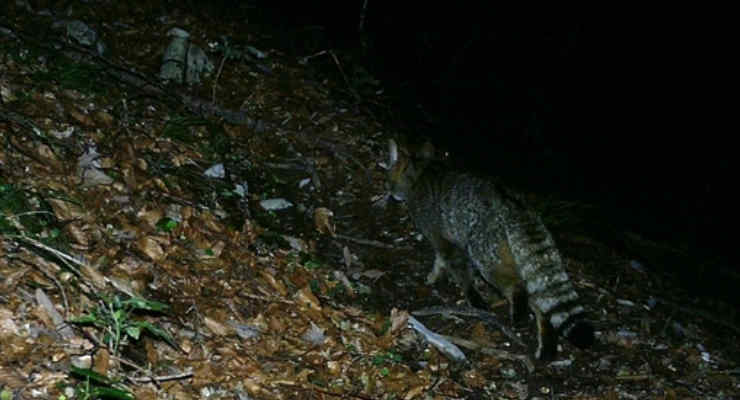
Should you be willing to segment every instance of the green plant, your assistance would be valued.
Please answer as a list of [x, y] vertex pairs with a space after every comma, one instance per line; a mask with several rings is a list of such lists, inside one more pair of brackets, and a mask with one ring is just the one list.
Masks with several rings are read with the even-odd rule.
[[207, 125], [207, 121], [199, 117], [183, 116], [175, 116], [167, 121], [162, 131], [163, 136], [185, 143], [195, 143], [200, 137], [193, 132], [190, 128]]
[[390, 374], [390, 369], [387, 364], [396, 364], [401, 362], [402, 358], [399, 354], [391, 352], [383, 352], [385, 353], [380, 353], [373, 356], [372, 362], [376, 367], [380, 367], [379, 372], [381, 376], [385, 377]]
[[65, 89], [76, 89], [87, 93], [102, 92], [103, 88], [101, 77], [102, 69], [94, 65], [75, 62], [63, 57], [55, 57], [56, 62], [52, 64], [53, 67], [45, 71], [38, 71], [33, 74], [33, 79], [37, 86], [39, 82], [58, 82], [61, 87]]
[[46, 241], [57, 239], [61, 233], [57, 228], [49, 229], [49, 226], [55, 221], [54, 215], [45, 201], [37, 195], [22, 189], [12, 184], [0, 183], [0, 234], [6, 234], [11, 235], [20, 234], [38, 238], [40, 237]]
[[82, 369], [71, 366], [71, 375], [84, 380], [75, 387], [75, 399], [96, 399], [100, 398], [126, 400], [131, 400], [135, 399], [134, 395], [120, 386], [118, 382], [114, 380], [89, 369]]
[[157, 229], [164, 232], [170, 232], [174, 230], [177, 226], [178, 222], [168, 217], [163, 217], [165, 218], [160, 219], [156, 224]]
[[105, 331], [104, 341], [108, 346], [112, 354], [117, 354], [121, 344], [128, 338], [138, 340], [142, 332], [146, 332], [157, 338], [161, 338], [174, 347], [178, 348], [173, 339], [166, 331], [147, 321], [137, 320], [131, 318], [135, 312], [163, 312], [169, 309], [167, 305], [159, 302], [136, 298], [124, 300], [115, 295], [112, 299], [102, 300], [99, 306], [87, 314], [71, 320], [72, 323], [84, 325], [92, 325]]
[[380, 366], [388, 364], [398, 363], [402, 361], [401, 355], [391, 352], [385, 352], [383, 353], [379, 353], [373, 356], [372, 363], [376, 366]]

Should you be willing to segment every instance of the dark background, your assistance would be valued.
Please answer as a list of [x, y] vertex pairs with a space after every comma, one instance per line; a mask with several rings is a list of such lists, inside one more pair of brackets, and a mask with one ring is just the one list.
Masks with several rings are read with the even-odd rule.
[[[731, 25], [723, 22], [721, 10], [640, 9], [544, 9], [532, 4], [527, 10], [454, 2], [367, 2], [363, 31], [358, 30], [363, 0], [349, 1], [290, 2], [256, 1], [248, 14], [284, 33], [297, 57], [332, 48], [345, 60], [363, 65], [391, 98], [400, 129], [409, 136], [429, 137], [469, 168], [504, 177], [529, 190], [556, 193], [562, 199], [599, 205], [603, 223], [690, 251], [692, 257], [659, 268], [681, 276], [704, 293], [710, 293], [723, 284], [705, 273], [708, 264], [738, 272], [733, 257], [736, 245], [736, 149], [733, 116], [737, 101], [722, 100], [732, 93], [728, 80]], [[327, 62], [327, 70], [337, 70], [333, 62]]]

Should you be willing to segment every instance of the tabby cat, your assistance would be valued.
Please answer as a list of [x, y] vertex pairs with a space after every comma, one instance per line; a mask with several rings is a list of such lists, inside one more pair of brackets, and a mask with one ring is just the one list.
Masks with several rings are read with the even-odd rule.
[[537, 214], [527, 206], [521, 195], [491, 180], [468, 173], [451, 171], [444, 163], [434, 161], [434, 148], [427, 143], [413, 159], [399, 150], [395, 142], [391, 139], [389, 146], [390, 155], [388, 177], [392, 196], [398, 200], [406, 201], [410, 215], [417, 228], [431, 243], [435, 252], [434, 266], [427, 278], [427, 284], [433, 284], [446, 272], [450, 272], [457, 284], [462, 287], [473, 305], [488, 308], [472, 285], [475, 272], [479, 272], [484, 281], [496, 287], [508, 301], [512, 320], [517, 321], [526, 316], [528, 307], [536, 317], [538, 340], [536, 355], [537, 359], [550, 360], [556, 356], [558, 335], [564, 336], [579, 347], [587, 347], [594, 342], [594, 329], [584, 318], [585, 311], [564, 267], [564, 263], [551, 235]]

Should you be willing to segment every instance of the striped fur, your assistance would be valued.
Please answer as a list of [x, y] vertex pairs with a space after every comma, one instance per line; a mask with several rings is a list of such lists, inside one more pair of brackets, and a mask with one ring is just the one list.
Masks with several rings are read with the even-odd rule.
[[[549, 360], [555, 357], [557, 350], [557, 336], [562, 335], [581, 348], [593, 343], [593, 327], [583, 319], [585, 311], [564, 268], [564, 264], [551, 235], [537, 214], [528, 207], [521, 196], [490, 180], [466, 173], [448, 171], [445, 166], [431, 161], [433, 151], [429, 145], [417, 160], [399, 156], [395, 142], [391, 141], [389, 179], [392, 196], [407, 203], [410, 215], [417, 227], [431, 243], [435, 251], [434, 268], [427, 278], [427, 283], [432, 284], [448, 271], [474, 305], [488, 308], [472, 286], [473, 274], [477, 271], [485, 281], [498, 289], [508, 299], [512, 320], [522, 320], [529, 308], [536, 316], [538, 335], [537, 358]], [[472, 270], [465, 258], [472, 263], [476, 271]]]

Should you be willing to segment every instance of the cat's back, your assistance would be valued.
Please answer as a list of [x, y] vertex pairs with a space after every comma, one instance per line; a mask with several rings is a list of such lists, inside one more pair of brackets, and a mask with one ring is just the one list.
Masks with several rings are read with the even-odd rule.
[[502, 194], [500, 185], [492, 179], [468, 172], [463, 172], [452, 169], [443, 163], [435, 163], [427, 167], [414, 186], [413, 195], [410, 199], [409, 206], [413, 218], [418, 225], [441, 230], [444, 236], [448, 239], [459, 244], [464, 244], [470, 236], [472, 231], [486, 225], [500, 223], [502, 215], [509, 213], [508, 199]]

